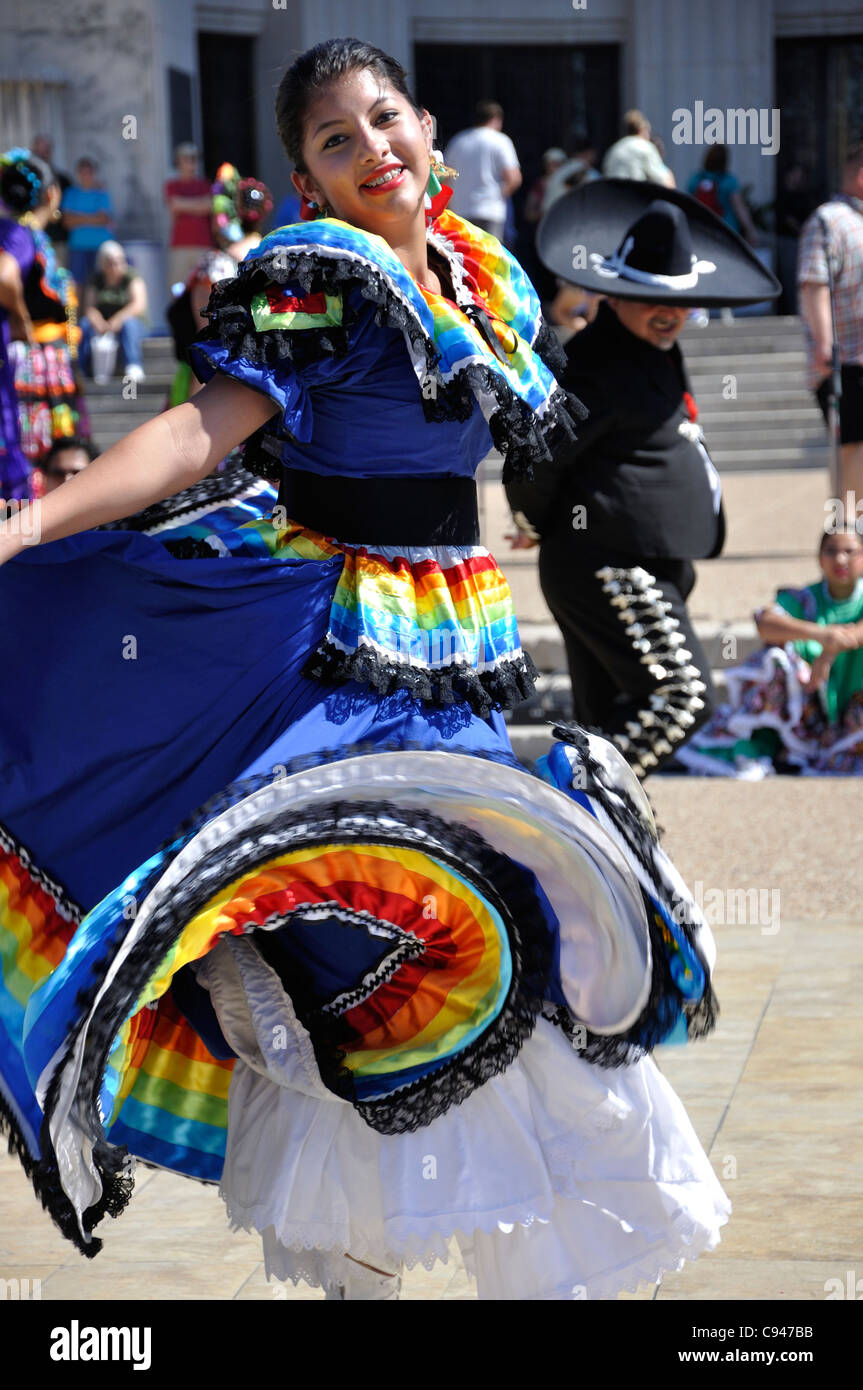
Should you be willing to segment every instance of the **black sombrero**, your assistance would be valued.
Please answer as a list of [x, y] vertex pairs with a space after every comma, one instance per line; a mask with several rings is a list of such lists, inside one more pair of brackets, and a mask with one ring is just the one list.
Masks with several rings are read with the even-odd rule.
[[747, 304], [776, 298], [782, 287], [745, 241], [705, 206], [687, 194], [649, 182], [620, 179], [600, 179], [583, 184], [554, 203], [539, 225], [536, 247], [544, 264], [560, 278], [592, 292], [624, 298], [712, 307]]

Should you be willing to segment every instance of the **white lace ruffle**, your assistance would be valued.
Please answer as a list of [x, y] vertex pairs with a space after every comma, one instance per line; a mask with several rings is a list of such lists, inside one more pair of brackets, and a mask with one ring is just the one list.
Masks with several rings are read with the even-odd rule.
[[262, 1233], [267, 1276], [326, 1287], [339, 1283], [344, 1252], [385, 1269], [447, 1262], [454, 1239], [483, 1299], [611, 1298], [713, 1248], [731, 1209], [677, 1097], [649, 1057], [629, 1068], [605, 1069], [584, 1062], [555, 1027], [541, 1019], [513, 1065], [422, 1130], [395, 1136], [377, 1134], [351, 1106], [315, 1082], [307, 1033], [295, 1018], [287, 1036], [273, 1032], [285, 1021], [283, 997], [278, 1001], [271, 972], [247, 941], [231, 937], [224, 952], [210, 952], [205, 978], [232, 1044], [240, 1053], [229, 1091], [228, 1151], [220, 1190], [233, 1227]]

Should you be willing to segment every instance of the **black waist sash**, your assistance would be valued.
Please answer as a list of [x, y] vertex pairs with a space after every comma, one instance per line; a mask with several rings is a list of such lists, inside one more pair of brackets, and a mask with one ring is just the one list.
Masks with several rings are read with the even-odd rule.
[[479, 544], [480, 537], [476, 488], [473, 478], [453, 477], [400, 477], [375, 479], [321, 476], [305, 470], [285, 469], [282, 474], [277, 505], [284, 507], [288, 518], [343, 543], [403, 546], [443, 545], [466, 546]]

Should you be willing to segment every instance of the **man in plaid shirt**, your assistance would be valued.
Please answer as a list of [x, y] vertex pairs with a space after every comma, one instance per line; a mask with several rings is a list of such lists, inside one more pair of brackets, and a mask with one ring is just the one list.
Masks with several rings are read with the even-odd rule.
[[863, 138], [851, 142], [845, 163], [842, 191], [808, 217], [800, 236], [797, 275], [807, 348], [807, 378], [826, 418], [833, 342], [823, 223], [826, 227], [834, 273], [834, 300], [841, 373], [842, 394], [840, 416], [840, 492], [844, 498], [848, 492], [863, 501]]

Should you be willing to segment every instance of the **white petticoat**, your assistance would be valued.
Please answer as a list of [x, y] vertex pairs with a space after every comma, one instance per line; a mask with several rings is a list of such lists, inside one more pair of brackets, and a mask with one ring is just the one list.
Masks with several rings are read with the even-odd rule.
[[308, 1034], [292, 1012], [279, 979], [246, 938], [228, 936], [198, 964], [198, 978], [209, 990], [224, 1033], [238, 1055], [230, 1085], [227, 1154], [220, 1191], [233, 1227], [261, 1232], [267, 1276], [326, 1287], [342, 1280], [344, 1251], [385, 1269], [448, 1260], [448, 1240], [454, 1236], [481, 1299], [609, 1299], [714, 1248], [731, 1209], [680, 1101], [650, 1058], [620, 1069], [603, 1069], [582, 1060], [558, 1028], [542, 1019], [512, 1065], [423, 1129], [408, 1134], [382, 1136], [322, 1084]]

